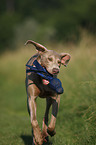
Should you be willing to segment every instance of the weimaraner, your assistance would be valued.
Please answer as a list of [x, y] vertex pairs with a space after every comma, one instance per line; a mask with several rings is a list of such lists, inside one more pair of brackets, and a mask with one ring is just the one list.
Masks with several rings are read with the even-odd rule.
[[[31, 57], [27, 63], [26, 70], [27, 70], [26, 77], [26, 82], [27, 98], [28, 110], [31, 118], [31, 122], [33, 133], [33, 144], [37, 145], [41, 145], [45, 142], [48, 142], [49, 140], [48, 136], [50, 135], [51, 137], [55, 135], [56, 134], [55, 127], [56, 119], [60, 102], [60, 94], [64, 92], [63, 91], [59, 92], [59, 94], [56, 88], [54, 89], [54, 86], [58, 82], [57, 75], [59, 72], [61, 64], [65, 66], [67, 66], [68, 63], [71, 57], [68, 53], [63, 53], [59, 54], [56, 52], [52, 50], [49, 50], [42, 45], [31, 40], [29, 40], [24, 44], [32, 44], [36, 47], [37, 53], [33, 56]], [[39, 95], [40, 98], [46, 98], [46, 108], [44, 117], [43, 122], [42, 133], [41, 130], [39, 127], [38, 122], [36, 118], [36, 99]], [[50, 76], [53, 77], [55, 80], [55, 84], [53, 85], [53, 89], [50, 85], [51, 84], [50, 80], [46, 79], [46, 78]], [[48, 124], [48, 117], [49, 111], [51, 104], [52, 106], [52, 110], [51, 119], [49, 125]], [[43, 68], [45, 72], [40, 72]], [[61, 89], [62, 90], [62, 87], [60, 85]], [[36, 60], [36, 64], [34, 63]], [[46, 76], [44, 77], [44, 73]], [[37, 65], [37, 66], [34, 65], [38, 64]], [[29, 67], [32, 66], [32, 68]], [[46, 73], [47, 71], [47, 75], [46, 75]]]

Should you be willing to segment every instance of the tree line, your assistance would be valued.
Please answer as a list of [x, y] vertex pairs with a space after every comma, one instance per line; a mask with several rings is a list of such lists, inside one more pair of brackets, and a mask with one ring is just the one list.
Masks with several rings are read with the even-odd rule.
[[[51, 28], [49, 37], [52, 42], [52, 40], [65, 41], [70, 41], [77, 42], [80, 37], [80, 31], [82, 28], [86, 29], [91, 33], [96, 34], [96, 0], [82, 0], [84, 1], [76, 0], [49, 0], [4, 0], [0, 2], [0, 51], [4, 51], [7, 47], [7, 49], [11, 48], [11, 44], [14, 40], [15, 33], [15, 29], [18, 24], [24, 24], [21, 22], [23, 22], [29, 18], [35, 20], [39, 25], [40, 26], [38, 32], [42, 35], [41, 30], [41, 28], [44, 33], [50, 32], [46, 31], [45, 32], [45, 28]], [[38, 40], [41, 39], [39, 35]], [[54, 34], [53, 32], [54, 29]]]

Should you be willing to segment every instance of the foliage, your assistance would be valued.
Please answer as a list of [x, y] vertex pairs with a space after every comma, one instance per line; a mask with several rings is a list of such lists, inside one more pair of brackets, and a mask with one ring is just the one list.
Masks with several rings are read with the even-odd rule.
[[[59, 77], [62, 82], [65, 91], [61, 98], [60, 106], [57, 118], [56, 127], [56, 135], [52, 138], [50, 138], [54, 145], [58, 144], [59, 145], [92, 145], [96, 144], [96, 66], [96, 44], [93, 40], [93, 36], [91, 39], [87, 34], [87, 37], [84, 35], [78, 46], [65, 46], [62, 44], [56, 44], [56, 52], [69, 52], [72, 57], [69, 64], [67, 68], [61, 67], [61, 69]], [[26, 102], [25, 79], [25, 65], [27, 61], [32, 55], [37, 51], [28, 46], [27, 48], [20, 48], [14, 52], [10, 52], [3, 54], [0, 58], [0, 116], [0, 143], [3, 145], [18, 145], [16, 144], [24, 145], [28, 145], [32, 144], [31, 130], [30, 119], [27, 112]], [[45, 99], [37, 98], [37, 118], [39, 122], [41, 128], [45, 107]], [[52, 48], [46, 46], [50, 49]]]
[[[36, 22], [36, 24], [39, 24], [39, 27], [35, 30], [36, 32], [34, 39], [42, 41], [41, 39], [42, 37], [45, 38], [43, 41], [51, 41], [56, 40], [61, 41], [65, 41], [70, 42], [68, 41], [77, 42], [80, 38], [81, 32], [81, 28], [84, 28], [90, 31], [91, 33], [96, 34], [96, 15], [95, 17], [96, 11], [96, 1], [94, 0], [82, 0], [84, 1], [76, 0], [49, 0], [50, 1], [42, 0], [3, 0], [0, 5], [0, 51], [4, 51], [6, 47], [7, 49], [11, 48], [10, 45], [11, 41], [15, 41], [14, 40], [15, 35], [17, 36], [17, 32], [16, 35], [15, 33], [18, 28], [19, 24], [22, 30], [23, 31], [18, 34], [22, 33], [21, 36], [23, 36], [24, 29], [23, 24], [25, 25], [25, 22], [30, 19], [31, 20]], [[31, 36], [32, 30], [30, 33], [30, 28], [31, 30], [33, 29], [29, 27], [28, 31], [31, 38]], [[50, 35], [51, 31], [52, 29], [52, 35]], [[38, 31], [38, 36], [37, 34]]]
[[15, 32], [14, 41], [13, 45], [16, 47], [19, 47], [20, 45], [24, 45], [25, 42], [29, 39], [31, 39], [41, 43], [45, 42], [46, 40], [48, 41], [52, 41], [55, 35], [55, 30], [51, 27], [46, 27], [44, 24], [44, 26], [39, 23], [33, 19], [26, 19], [25, 21], [17, 26], [16, 25]]
[[0, 20], [0, 50], [1, 52], [5, 50], [3, 49], [7, 49], [11, 46], [13, 39], [14, 41], [14, 33], [13, 29], [15, 24], [19, 21], [19, 17], [16, 15], [4, 13], [4, 14], [1, 15]]

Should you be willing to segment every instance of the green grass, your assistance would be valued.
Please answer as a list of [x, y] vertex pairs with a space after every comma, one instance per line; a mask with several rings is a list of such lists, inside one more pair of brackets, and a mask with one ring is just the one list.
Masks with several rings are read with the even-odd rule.
[[[64, 47], [60, 43], [57, 47], [59, 52], [68, 52], [71, 54], [72, 58], [67, 68], [61, 67], [61, 71], [59, 77], [62, 81], [65, 92], [61, 97], [61, 101], [59, 111], [57, 118], [56, 127], [56, 135], [52, 138], [49, 139], [53, 142], [53, 145], [96, 145], [96, 45], [92, 43], [88, 43], [91, 41], [83, 39], [78, 46], [70, 46], [70, 50], [68, 46]], [[0, 145], [31, 145], [32, 138], [31, 137], [31, 129], [30, 118], [27, 112], [25, 84], [25, 65], [27, 61], [31, 55], [35, 54], [35, 50], [29, 47], [26, 47], [14, 52], [7, 52], [0, 57]], [[42, 121], [44, 112], [45, 104], [45, 100], [38, 98], [37, 101], [37, 116], [40, 127], [42, 126]], [[51, 49], [51, 47], [48, 48]]]

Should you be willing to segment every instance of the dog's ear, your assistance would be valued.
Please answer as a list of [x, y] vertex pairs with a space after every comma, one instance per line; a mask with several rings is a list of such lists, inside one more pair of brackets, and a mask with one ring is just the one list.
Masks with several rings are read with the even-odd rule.
[[47, 51], [48, 51], [47, 48], [42, 45], [31, 40], [28, 40], [25, 44], [25, 45], [29, 44], [33, 44], [35, 46], [39, 53], [41, 53]]
[[61, 64], [62, 64], [66, 67], [71, 57], [70, 54], [66, 53], [62, 53], [60, 54], [61, 58]]

